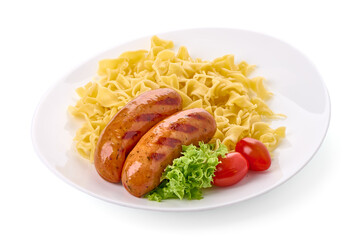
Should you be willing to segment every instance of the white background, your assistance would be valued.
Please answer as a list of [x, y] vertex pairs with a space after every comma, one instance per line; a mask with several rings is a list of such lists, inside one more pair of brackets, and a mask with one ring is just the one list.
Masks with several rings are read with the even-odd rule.
[[[360, 33], [359, 27], [360, 17], [357, 1], [225, 1], [129, 1], [0, 1], [0, 66], [1, 72], [0, 99], [1, 125], [0, 141], [1, 153], [0, 188], [0, 239], [125, 239], [182, 239], [186, 238], [227, 239], [324, 239], [331, 237], [346, 239], [359, 239], [360, 190], [359, 171], [360, 166], [359, 147], [359, 129]], [[305, 168], [283, 185], [259, 197], [231, 206], [201, 212], [169, 213], [130, 209], [105, 202], [87, 195], [66, 184], [47, 169], [34, 152], [31, 142], [30, 131], [32, 116], [41, 97], [55, 82], [79, 64], [101, 52], [136, 38], [163, 32], [196, 27], [224, 27], [245, 29], [265, 33], [288, 42], [309, 57], [317, 67], [328, 88], [332, 103], [332, 118], [327, 136], [320, 150]]]

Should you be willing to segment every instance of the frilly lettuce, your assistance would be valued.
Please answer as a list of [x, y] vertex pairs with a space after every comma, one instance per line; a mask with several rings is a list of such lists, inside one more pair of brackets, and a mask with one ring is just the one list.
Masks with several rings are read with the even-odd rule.
[[218, 157], [220, 156], [224, 157], [228, 151], [226, 146], [222, 144], [215, 150], [215, 144], [205, 144], [200, 142], [198, 147], [192, 145], [186, 146], [182, 146], [182, 156], [174, 160], [172, 165], [167, 166], [162, 176], [160, 185], [145, 196], [150, 200], [155, 201], [160, 201], [164, 199], [177, 198], [181, 199], [186, 198], [190, 200], [193, 199], [202, 199], [202, 189], [211, 187], [211, 185], [216, 167], [219, 162]]

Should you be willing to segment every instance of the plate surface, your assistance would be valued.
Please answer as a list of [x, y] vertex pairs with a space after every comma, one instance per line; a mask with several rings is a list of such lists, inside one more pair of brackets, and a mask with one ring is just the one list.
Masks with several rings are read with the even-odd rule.
[[67, 111], [68, 106], [75, 103], [77, 99], [75, 89], [89, 81], [96, 75], [98, 61], [105, 58], [114, 58], [125, 51], [143, 49], [150, 49], [150, 36], [135, 40], [105, 52], [84, 63], [62, 79], [51, 89], [45, 94], [36, 111], [33, 119], [32, 132], [33, 145], [39, 156], [49, 169], [62, 179], [73, 186], [91, 195], [110, 202], [129, 207], [165, 211], [185, 211], [209, 209], [239, 202], [257, 196], [270, 190], [284, 182], [294, 175], [306, 165], [314, 155], [320, 146], [326, 134], [330, 118], [330, 100], [325, 84], [313, 64], [301, 53], [289, 45], [274, 38], [261, 34], [242, 30], [230, 29], [191, 29], [159, 34], [158, 37], [173, 40], [176, 48], [182, 45], [187, 47], [191, 56], [209, 60], [228, 54], [234, 54], [237, 62], [243, 60], [258, 66], [251, 76], [264, 76], [267, 80], [266, 84], [268, 89], [275, 94], [268, 104], [275, 113], [283, 113], [287, 115], [286, 120], [277, 120], [272, 123], [272, 127], [287, 126], [287, 137], [275, 151], [272, 166], [268, 171], [260, 173], [250, 172], [248, 176], [237, 185], [226, 188], [213, 188], [204, 192], [204, 199], [191, 201], [167, 200], [160, 203], [133, 197], [119, 184], [111, 184], [101, 179], [92, 164], [78, 156], [74, 148], [73, 139], [77, 128], [82, 124], [70, 116]]

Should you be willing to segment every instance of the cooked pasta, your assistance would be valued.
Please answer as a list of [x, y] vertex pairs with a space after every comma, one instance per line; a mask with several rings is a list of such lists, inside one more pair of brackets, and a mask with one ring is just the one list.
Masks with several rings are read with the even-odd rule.
[[177, 91], [183, 97], [183, 109], [196, 108], [203, 108], [213, 115], [217, 124], [217, 130], [211, 142], [216, 142], [217, 138], [231, 150], [234, 150], [236, 142], [245, 137], [251, 137], [259, 140], [265, 144], [270, 151], [274, 150], [281, 139], [285, 137], [285, 127], [280, 127], [276, 129], [272, 129], [269, 124], [269, 120], [283, 116], [275, 113], [264, 103], [273, 95], [264, 86], [262, 77], [249, 78], [248, 75], [255, 67], [243, 61], [238, 64], [235, 64], [233, 55], [226, 55], [211, 61], [204, 61], [198, 58], [194, 59], [190, 57], [187, 49], [183, 46], [178, 49], [177, 53], [171, 50], [174, 46], [172, 41], [167, 41], [154, 36], [151, 40], [151, 51], [142, 50], [125, 52], [115, 59], [107, 59], [99, 61], [98, 77], [84, 86], [76, 90], [80, 98], [75, 106], [70, 106], [69, 111], [75, 116], [85, 119], [83, 126], [78, 130], [74, 139], [78, 151], [83, 157], [93, 161], [96, 144], [101, 132], [113, 116], [130, 101], [140, 94], [151, 89], [164, 88], [171, 88]]

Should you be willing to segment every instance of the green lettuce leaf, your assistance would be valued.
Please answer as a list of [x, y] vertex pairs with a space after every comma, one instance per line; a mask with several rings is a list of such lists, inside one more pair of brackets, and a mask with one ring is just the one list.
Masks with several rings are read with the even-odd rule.
[[201, 141], [198, 147], [192, 145], [186, 146], [182, 146], [182, 156], [174, 160], [172, 165], [167, 166], [167, 167], [162, 175], [161, 182], [159, 186], [147, 194], [145, 197], [153, 201], [160, 201], [166, 199], [176, 198], [183, 199], [202, 199], [202, 189], [211, 187], [211, 185], [216, 167], [219, 162], [218, 157], [220, 156], [224, 157], [228, 151], [226, 146], [222, 144], [215, 150], [215, 144], [205, 144]]

